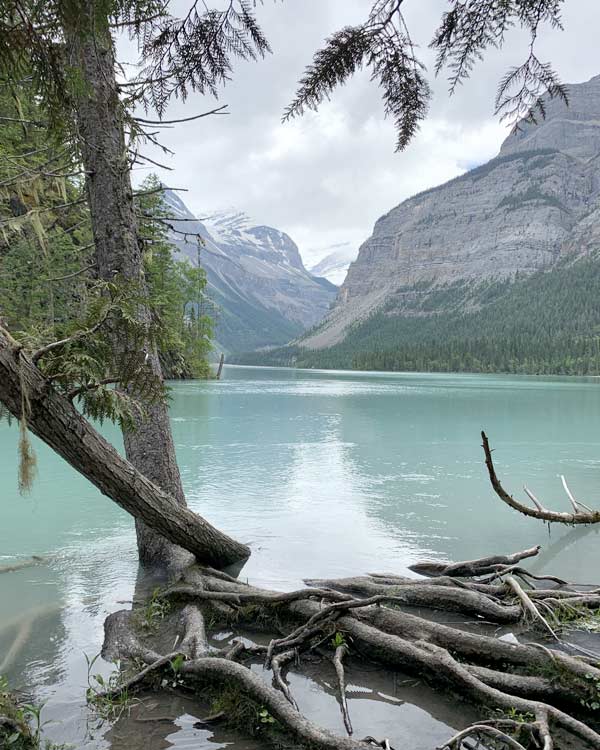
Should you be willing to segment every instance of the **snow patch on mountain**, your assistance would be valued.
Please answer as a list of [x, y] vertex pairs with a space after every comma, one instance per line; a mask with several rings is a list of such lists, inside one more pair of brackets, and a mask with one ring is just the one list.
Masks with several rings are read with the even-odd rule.
[[312, 275], [325, 278], [337, 286], [341, 286], [345, 279], [349, 266], [356, 258], [359, 250], [348, 243], [341, 243], [328, 248], [332, 251], [327, 254], [317, 263], [308, 270]]

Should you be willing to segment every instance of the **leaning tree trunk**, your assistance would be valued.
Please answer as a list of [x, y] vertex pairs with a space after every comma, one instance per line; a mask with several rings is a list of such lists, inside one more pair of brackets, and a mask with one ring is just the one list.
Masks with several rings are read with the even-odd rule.
[[[115, 75], [114, 47], [107, 19], [94, 10], [94, 5], [81, 0], [79, 14], [69, 13], [63, 24], [71, 65], [82, 73], [73, 96], [82, 158], [87, 177], [86, 183], [99, 277], [108, 281], [118, 274], [127, 281], [144, 284], [142, 251], [138, 238], [129, 160], [125, 142], [123, 108], [119, 98]], [[146, 417], [136, 419], [135, 430], [124, 431], [124, 441], [127, 458], [146, 477], [164, 490], [183, 507], [186, 503], [176, 458], [167, 405], [162, 402], [146, 408]], [[140, 561], [145, 564], [169, 566], [184, 563], [183, 552], [136, 517], [136, 529]], [[113, 346], [126, 357], [131, 344], [116, 326], [113, 332]], [[155, 348], [150, 346], [148, 363], [154, 375], [162, 380], [161, 366]], [[149, 319], [149, 310], [141, 308], [139, 312], [143, 323]]]
[[250, 553], [249, 548], [222, 533], [143, 475], [100, 435], [67, 398], [54, 389], [17, 343], [0, 327], [0, 400], [17, 419], [25, 419], [29, 429], [66, 460], [105, 494], [136, 518], [150, 526], [171, 545], [183, 548], [211, 566], [222, 567], [247, 558]]

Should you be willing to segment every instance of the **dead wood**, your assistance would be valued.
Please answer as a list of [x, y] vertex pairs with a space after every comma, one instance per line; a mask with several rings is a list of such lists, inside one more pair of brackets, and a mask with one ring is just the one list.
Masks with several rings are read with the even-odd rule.
[[273, 673], [273, 682], [275, 687], [280, 690], [291, 705], [297, 710], [299, 710], [296, 702], [291, 693], [289, 686], [282, 673], [282, 670], [285, 665], [297, 658], [298, 652], [294, 649], [292, 649], [274, 656], [271, 660], [271, 666]]
[[470, 616], [482, 617], [487, 620], [504, 624], [518, 623], [523, 613], [519, 606], [499, 603], [489, 596], [483, 593], [463, 588], [431, 585], [427, 582], [411, 585], [384, 586], [361, 578], [347, 578], [345, 579], [307, 579], [306, 585], [369, 596], [381, 596], [397, 603], [412, 607], [420, 607], [461, 613]]
[[[534, 508], [518, 501], [505, 490], [497, 476], [492, 458], [492, 454], [486, 434], [482, 431], [481, 435], [485, 458], [485, 462], [492, 487], [499, 498], [510, 507], [525, 515], [552, 523], [553, 522], [571, 525], [590, 524], [600, 523], [600, 511], [580, 508], [571, 512], [552, 511], [543, 506], [531, 492], [525, 488], [526, 493], [534, 504]], [[573, 506], [573, 499], [570, 495], [569, 500]], [[583, 506], [580, 502], [573, 507]]]
[[[419, 677], [437, 689], [461, 695], [472, 703], [503, 713], [515, 711], [534, 717], [526, 724], [536, 743], [549, 750], [553, 747], [552, 733], [556, 728], [591, 747], [600, 747], [600, 734], [579, 718], [600, 672], [597, 664], [539, 644], [521, 644], [449, 627], [403, 611], [409, 590], [411, 602], [417, 601], [414, 592], [424, 591], [421, 607], [445, 609], [458, 603], [480, 613], [477, 607], [517, 609], [519, 619], [546, 619], [537, 607], [547, 607], [547, 612], [581, 598], [598, 605], [598, 594], [556, 590], [526, 590], [510, 575], [496, 584], [479, 584], [483, 590], [473, 590], [459, 581], [453, 586], [449, 578], [436, 586], [431, 581], [386, 585], [376, 578], [347, 579], [364, 594], [366, 582], [379, 593], [363, 598], [338, 590], [339, 580], [318, 581], [319, 588], [282, 593], [257, 588], [198, 568], [183, 577], [194, 583], [172, 585], [162, 594], [186, 602], [181, 613], [185, 634], [178, 647], [192, 656], [188, 646], [190, 633], [206, 638], [201, 608], [224, 603], [236, 609], [234, 622], [251, 624], [256, 610], [244, 604], [275, 608], [280, 622], [295, 621], [287, 635], [272, 640], [268, 646], [245, 646], [240, 640], [216, 655], [191, 658], [178, 665], [178, 675], [201, 685], [216, 684], [234, 688], [266, 711], [300, 744], [324, 748], [365, 749], [370, 743], [389, 748], [387, 740], [354, 740], [337, 737], [304, 719], [282, 671], [295, 660], [297, 668], [302, 668], [297, 655], [318, 645], [331, 650], [335, 632], [340, 632], [359, 657]], [[106, 636], [116, 647], [104, 646], [108, 655], [132, 656], [145, 662], [147, 671], [126, 683], [129, 690], [138, 689], [168, 668], [174, 654], [164, 657], [148, 648], [131, 632], [128, 613], [116, 613], [107, 620]], [[484, 720], [453, 737], [442, 748], [466, 747], [470, 738], [481, 741], [510, 737], [516, 744], [503, 741], [506, 747], [519, 748], [518, 739], [511, 736], [510, 718]], [[344, 661], [347, 646], [337, 643], [331, 656], [336, 670], [342, 715], [347, 733], [353, 731], [346, 698]], [[238, 660], [259, 659], [266, 653], [265, 665], [273, 671], [273, 687]], [[438, 597], [437, 605], [432, 598], [433, 590]]]
[[529, 549], [509, 555], [502, 555], [490, 556], [469, 561], [454, 563], [442, 563], [435, 561], [424, 561], [409, 566], [410, 570], [419, 574], [432, 577], [442, 576], [465, 577], [472, 577], [495, 572], [498, 566], [512, 566], [524, 559], [536, 556], [541, 549], [539, 545]]
[[179, 643], [179, 650], [189, 658], [196, 659], [209, 653], [209, 648], [206, 635], [204, 619], [200, 608], [194, 604], [188, 604], [181, 610], [180, 623], [183, 632], [182, 637]]
[[480, 740], [481, 735], [488, 736], [494, 739], [499, 739], [511, 750], [527, 750], [524, 746], [509, 735], [496, 728], [482, 724], [477, 724], [459, 732], [442, 745], [438, 746], [437, 750], [460, 750], [464, 739], [471, 737]]
[[343, 661], [348, 652], [348, 648], [346, 644], [342, 644], [336, 648], [333, 660], [334, 665], [338, 682], [340, 697], [340, 706], [342, 713], [345, 728], [350, 737], [353, 733], [353, 729], [350, 718], [347, 704], [345, 674]]

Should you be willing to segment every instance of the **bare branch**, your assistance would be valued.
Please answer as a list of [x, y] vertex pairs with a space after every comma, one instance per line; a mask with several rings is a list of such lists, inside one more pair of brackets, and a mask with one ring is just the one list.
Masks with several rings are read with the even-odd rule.
[[591, 524], [600, 523], [600, 511], [593, 511], [568, 513], [548, 510], [542, 507], [532, 508], [518, 501], [505, 490], [497, 476], [493, 462], [487, 435], [482, 431], [481, 436], [485, 457], [485, 461], [492, 487], [497, 495], [503, 502], [524, 515], [546, 521], [567, 524]]
[[134, 117], [135, 121], [144, 124], [157, 125], [177, 124], [192, 121], [213, 115], [221, 114], [221, 115], [230, 113], [223, 111], [229, 106], [226, 104], [212, 110], [193, 116], [171, 120], [151, 120], [138, 117]]

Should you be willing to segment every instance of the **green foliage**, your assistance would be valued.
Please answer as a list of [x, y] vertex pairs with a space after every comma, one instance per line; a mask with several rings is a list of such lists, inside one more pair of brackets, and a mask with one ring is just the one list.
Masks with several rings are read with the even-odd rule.
[[230, 79], [233, 59], [254, 60], [270, 52], [270, 47], [254, 16], [253, 10], [248, 0], [234, 0], [223, 10], [194, 3], [183, 20], [168, 14], [168, 3], [163, 3], [159, 16], [142, 25], [141, 31], [133, 25], [132, 36], [140, 36], [142, 58], [146, 64], [139, 78], [145, 81], [136, 94], [147, 107], [151, 106], [161, 114], [172, 95], [186, 99], [189, 90], [217, 96], [218, 87]]
[[263, 736], [268, 732], [270, 738], [275, 733], [283, 733], [283, 727], [269, 712], [265, 706], [256, 703], [250, 699], [239, 689], [224, 685], [219, 688], [214, 687], [204, 690], [205, 695], [211, 697], [211, 715], [225, 714], [230, 724], [237, 727], [251, 736]]
[[529, 374], [600, 375], [600, 302], [597, 291], [600, 281], [600, 261], [596, 258], [587, 258], [571, 263], [563, 262], [552, 269], [510, 280], [481, 283], [458, 282], [444, 287], [398, 290], [398, 298], [390, 302], [387, 307], [352, 328], [343, 342], [328, 349], [309, 350], [296, 346], [240, 356], [237, 360], [243, 363], [367, 370], [434, 372], [500, 372]]
[[341, 631], [336, 631], [334, 636], [331, 641], [332, 648], [337, 648], [341, 646], [346, 645], [346, 639], [344, 633], [340, 632]]
[[596, 678], [593, 674], [589, 673], [585, 675], [585, 677], [589, 684], [589, 697], [586, 699], [580, 699], [580, 704], [592, 712], [596, 712], [600, 711], [600, 679]]
[[561, 625], [566, 626], [570, 629], [579, 630], [596, 633], [600, 632], [600, 609], [593, 609], [583, 606], [567, 605], [559, 601], [555, 609], [555, 615]]
[[566, 90], [549, 64], [540, 62], [534, 51], [535, 42], [541, 25], [547, 23], [552, 27], [562, 29], [560, 13], [564, 0], [523, 0], [515, 1], [481, 0], [451, 0], [452, 8], [444, 14], [430, 46], [437, 50], [436, 70], [438, 74], [446, 65], [449, 69], [451, 92], [467, 78], [486, 51], [503, 45], [506, 33], [512, 26], [518, 25], [530, 33], [531, 41], [528, 57], [524, 63], [508, 71], [500, 83], [496, 99], [496, 110], [515, 123], [524, 116], [534, 123], [536, 112], [543, 117], [545, 113], [545, 105], [542, 96], [557, 97], [567, 102]]
[[136, 610], [135, 615], [135, 621], [137, 626], [146, 633], [155, 633], [158, 629], [161, 623], [172, 609], [169, 600], [162, 597], [160, 588], [155, 588], [147, 603], [142, 609]]
[[[123, 715], [128, 715], [133, 705], [139, 701], [131, 696], [127, 689], [119, 690], [123, 677], [123, 673], [120, 662], [115, 662], [115, 668], [106, 679], [101, 673], [93, 674], [92, 670], [100, 654], [90, 658], [84, 652], [87, 668], [87, 682], [86, 699], [89, 705], [100, 719], [115, 722]], [[115, 691], [115, 695], [111, 695], [111, 691]]]
[[262, 708], [258, 713], [259, 720], [261, 724], [275, 724], [276, 720], [273, 716], [272, 717], [266, 708]]
[[522, 207], [527, 203], [535, 201], [539, 204], [546, 205], [560, 209], [561, 211], [568, 212], [568, 210], [560, 200], [556, 196], [543, 192], [538, 186], [532, 185], [523, 192], [519, 194], [506, 196], [499, 202], [498, 207], [505, 207], [512, 211]]
[[0, 726], [0, 746], [8, 750], [68, 750], [66, 745], [58, 745], [43, 740], [42, 735], [43, 728], [48, 722], [42, 721], [42, 714], [43, 704], [20, 703], [14, 694], [10, 692], [7, 679], [0, 674], [0, 716], [4, 717], [11, 722], [11, 726]]
[[174, 659], [169, 662], [171, 670], [176, 677], [180, 672], [183, 664], [185, 660], [184, 654], [178, 654]]
[[[173, 375], [209, 376], [208, 353], [211, 347], [212, 320], [197, 314], [207, 281], [202, 269], [174, 261], [163, 225], [153, 218], [166, 213], [159, 194], [140, 197], [140, 208], [144, 216], [140, 230], [146, 246], [146, 282], [131, 282], [116, 275], [109, 283], [96, 279], [90, 220], [78, 168], [78, 156], [71, 142], [20, 121], [37, 122], [43, 114], [28, 81], [10, 88], [0, 86], [0, 117], [9, 119], [0, 136], [0, 319], [27, 353], [42, 352], [37, 364], [53, 386], [77, 402], [85, 415], [100, 422], [106, 419], [119, 423], [123, 429], [132, 429], [147, 408], [166, 396], [165, 386], [148, 363], [150, 350], [158, 349], [179, 365]], [[19, 490], [28, 493], [35, 475], [35, 457], [27, 431], [28, 399], [24, 388], [19, 441]], [[111, 334], [117, 328], [126, 335], [127, 351], [116, 351]], [[156, 178], [148, 179], [146, 189], [159, 187]], [[150, 307], [150, 313], [140, 319], [139, 310]]]
[[535, 721], [535, 715], [527, 712], [519, 712], [516, 708], [512, 707], [507, 711], [506, 717], [510, 719], [519, 723], [526, 723]]
[[[300, 82], [296, 97], [284, 114], [285, 119], [301, 114], [308, 108], [315, 109], [338, 87], [364, 66], [370, 68], [382, 91], [386, 113], [394, 119], [397, 133], [397, 151], [405, 148], [414, 136], [426, 114], [430, 92], [423, 65], [418, 57], [398, 0], [375, 0], [365, 23], [335, 31], [316, 54]], [[535, 53], [535, 44], [541, 25], [546, 24], [560, 29], [560, 11], [563, 0], [450, 0], [452, 8], [444, 14], [430, 44], [437, 51], [436, 74], [446, 67], [449, 71], [451, 92], [470, 75], [475, 65], [488, 49], [503, 47], [508, 29], [516, 25], [526, 30], [531, 40], [528, 57], [522, 64], [508, 71], [500, 82], [496, 99], [496, 111], [516, 124], [523, 117], [535, 123], [536, 114], [544, 116], [546, 107], [545, 98], [559, 98], [567, 102], [567, 92], [549, 63], [541, 63]]]
[[[212, 321], [206, 316], [197, 314], [206, 284], [204, 270], [174, 260], [163, 226], [152, 217], [166, 214], [159, 193], [139, 198], [144, 218], [139, 232], [146, 244], [146, 272], [152, 313], [148, 321], [139, 322], [139, 308], [147, 303], [145, 287], [116, 277], [108, 284], [95, 279], [90, 222], [80, 178], [67, 176], [75, 161], [72, 145], [51, 140], [47, 145], [37, 129], [25, 130], [17, 123], [2, 130], [0, 153], [7, 157], [0, 161], [0, 279], [0, 318], [30, 353], [56, 340], [66, 342], [40, 359], [40, 367], [56, 386], [78, 400], [85, 414], [98, 420], [111, 419], [126, 427], [133, 423], [136, 396], [151, 403], [165, 394], [145, 363], [149, 346], [156, 346], [179, 364], [179, 373], [202, 377], [209, 375], [208, 354], [211, 347]], [[26, 84], [17, 99], [0, 88], [0, 116], [15, 117], [25, 108], [24, 114], [33, 118], [41, 115]], [[110, 331], [116, 327], [125, 328], [131, 346], [125, 357], [111, 347]], [[144, 190], [158, 187], [157, 178], [148, 178]], [[27, 444], [23, 443], [23, 468], [28, 464]], [[118, 379], [122, 387], [117, 391], [110, 384]]]
[[407, 146], [427, 113], [430, 89], [424, 75], [424, 67], [415, 55], [415, 51], [397, 4], [390, 0], [380, 0], [373, 5], [366, 21], [361, 25], [343, 28], [330, 36], [323, 47], [316, 52], [312, 64], [307, 69], [299, 84], [295, 99], [285, 111], [284, 120], [300, 115], [308, 108], [314, 109], [331, 95], [334, 89], [344, 84], [359, 70], [365, 66], [370, 68], [373, 80], [379, 84], [384, 102], [386, 115], [393, 119], [398, 134], [396, 148], [400, 151]]
[[169, 211], [163, 200], [160, 190], [161, 184], [156, 176], [152, 175], [142, 183], [139, 205], [143, 218], [140, 225], [140, 233], [145, 245], [144, 264], [149, 290], [152, 313], [162, 332], [162, 337], [159, 348], [164, 360], [170, 361], [169, 374], [173, 377], [210, 377], [208, 355], [212, 349], [213, 321], [210, 316], [203, 314], [206, 285], [206, 273], [201, 266], [194, 267], [186, 261], [176, 261], [173, 256], [173, 247], [169, 242], [165, 225], [153, 217], [169, 215]]

